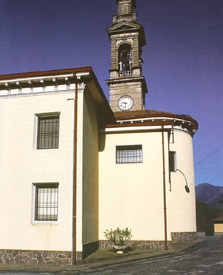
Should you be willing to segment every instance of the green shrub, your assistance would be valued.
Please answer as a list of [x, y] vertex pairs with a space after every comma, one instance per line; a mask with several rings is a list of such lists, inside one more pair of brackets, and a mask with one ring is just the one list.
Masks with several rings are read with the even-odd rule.
[[127, 244], [130, 240], [132, 236], [131, 234], [131, 230], [128, 229], [128, 226], [127, 228], [123, 230], [118, 227], [114, 231], [113, 229], [109, 230], [107, 229], [104, 233], [105, 236], [108, 241], [112, 244], [116, 245], [120, 245], [122, 246]]

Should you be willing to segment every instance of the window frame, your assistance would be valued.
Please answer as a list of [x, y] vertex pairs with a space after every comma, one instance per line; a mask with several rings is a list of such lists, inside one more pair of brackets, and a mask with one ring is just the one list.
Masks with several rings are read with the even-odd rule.
[[[53, 113], [46, 113], [38, 114], [34, 115], [36, 116], [36, 139], [35, 146], [36, 150], [46, 150], [59, 149], [60, 139], [60, 114], [59, 112]], [[57, 139], [56, 144], [55, 146], [41, 146], [40, 141], [39, 143], [40, 135], [40, 121], [46, 119], [58, 119], [58, 123], [57, 121], [58, 126]], [[56, 137], [51, 134], [52, 135], [51, 140], [51, 145], [53, 142], [53, 138], [57, 138]]]
[[[115, 149], [116, 151], [116, 164], [139, 164], [143, 163], [143, 148], [142, 144], [132, 144], [130, 145], [116, 145]], [[118, 152], [121, 151], [128, 151], [137, 150], [141, 150], [141, 154], [139, 156], [135, 155], [128, 155], [127, 154], [126, 159], [136, 158], [139, 158], [139, 160], [127, 161], [121, 161], [121, 159], [125, 157], [122, 157], [118, 156]]]
[[[59, 213], [59, 183], [33, 183], [33, 204], [32, 202], [33, 207], [33, 211], [32, 223], [52, 223], [56, 224], [58, 223]], [[56, 219], [39, 219], [37, 218], [38, 214], [38, 208], [37, 210], [38, 204], [38, 189], [42, 189], [44, 188], [48, 189], [50, 188], [55, 189], [56, 187], [57, 191], [56, 196], [57, 196], [56, 201]]]

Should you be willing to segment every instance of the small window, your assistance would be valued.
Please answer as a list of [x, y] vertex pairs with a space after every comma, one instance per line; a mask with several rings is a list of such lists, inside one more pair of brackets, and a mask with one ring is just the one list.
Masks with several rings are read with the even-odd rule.
[[54, 149], [59, 148], [59, 115], [53, 115], [49, 116], [38, 116], [38, 121], [37, 140], [37, 149]]
[[177, 167], [176, 166], [176, 152], [172, 151], [170, 151], [169, 154], [169, 172], [176, 172]]
[[57, 221], [58, 219], [58, 184], [35, 184], [35, 213], [34, 220], [37, 221]]
[[127, 146], [116, 146], [116, 162], [117, 164], [126, 163], [142, 163], [143, 160], [142, 155], [142, 145], [129, 145]]

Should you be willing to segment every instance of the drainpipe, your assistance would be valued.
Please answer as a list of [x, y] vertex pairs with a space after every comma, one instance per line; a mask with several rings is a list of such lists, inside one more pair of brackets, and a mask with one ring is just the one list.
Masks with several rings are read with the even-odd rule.
[[167, 235], [167, 215], [166, 198], [166, 180], [165, 173], [166, 175], [165, 168], [165, 155], [164, 138], [164, 128], [162, 125], [162, 149], [163, 165], [163, 193], [164, 209], [164, 226], [165, 242], [165, 250], [168, 250]]
[[77, 195], [76, 191], [77, 187], [77, 172], [76, 174], [77, 168], [77, 132], [78, 112], [78, 82], [77, 80], [75, 84], [75, 88], [74, 111], [74, 139], [73, 158], [73, 216], [72, 223], [73, 227], [72, 238], [72, 264], [75, 265], [76, 265], [76, 205]]

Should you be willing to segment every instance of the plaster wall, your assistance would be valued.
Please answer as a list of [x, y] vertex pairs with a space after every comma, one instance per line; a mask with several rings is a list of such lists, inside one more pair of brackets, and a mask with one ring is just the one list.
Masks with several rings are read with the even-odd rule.
[[83, 245], [98, 241], [98, 180], [99, 182], [98, 175], [99, 171], [98, 170], [98, 124], [96, 108], [95, 103], [87, 89], [84, 94], [83, 122], [83, 134], [84, 138], [83, 141], [83, 225], [82, 229], [83, 233]]
[[[196, 213], [195, 190], [194, 172], [193, 157], [193, 148], [192, 139], [191, 135], [186, 132], [182, 131], [174, 130], [174, 143], [171, 137], [170, 140], [170, 151], [176, 151], [176, 168], [181, 170], [183, 174], [179, 172], [180, 171], [171, 172], [170, 179], [168, 197], [169, 204], [167, 209], [168, 215], [168, 227], [171, 232], [196, 232]], [[190, 194], [185, 191], [186, 180], [187, 180], [188, 186], [190, 190]], [[183, 173], [187, 179], [184, 178]]]
[[[162, 142], [162, 132], [136, 132], [134, 133], [120, 133], [108, 134], [104, 137], [102, 133], [101, 139], [105, 138], [105, 147], [99, 154], [99, 180], [100, 184], [99, 193], [99, 236], [100, 240], [105, 240], [104, 231], [107, 229], [115, 229], [119, 227], [123, 229], [127, 227], [132, 230], [132, 240], [164, 240], [164, 225], [163, 182], [163, 165]], [[143, 151], [143, 163], [123, 164], [116, 164], [116, 145], [142, 145]], [[165, 161], [167, 164], [168, 156], [168, 135], [164, 132], [165, 146]], [[166, 182], [168, 185], [168, 173], [166, 176]], [[170, 240], [170, 233], [168, 237]]]
[[[69, 101], [66, 99], [74, 97], [74, 92], [65, 92], [61, 93], [55, 93], [40, 95], [18, 96], [0, 97], [0, 164], [0, 180], [1, 184], [0, 201], [0, 226], [1, 230], [0, 239], [1, 249], [36, 250], [56, 250], [71, 251], [72, 221], [72, 188], [73, 166], [73, 143], [74, 105], [73, 100]], [[59, 183], [59, 213], [57, 222], [34, 222], [33, 214], [34, 212], [34, 192], [33, 183], [51, 183], [53, 182]], [[60, 126], [59, 149], [36, 150], [37, 122], [36, 114], [47, 113], [56, 113], [60, 113]]]
[[214, 232], [217, 233], [222, 233], [223, 231], [223, 224], [214, 224]]

